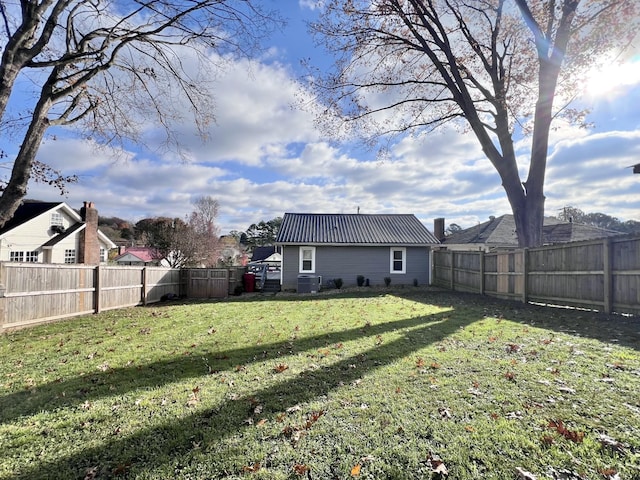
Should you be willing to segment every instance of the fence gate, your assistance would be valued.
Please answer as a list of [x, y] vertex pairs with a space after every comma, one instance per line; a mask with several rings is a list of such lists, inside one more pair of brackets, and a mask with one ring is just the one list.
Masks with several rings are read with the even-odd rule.
[[189, 298], [223, 298], [228, 296], [229, 286], [229, 271], [226, 269], [187, 269], [182, 272], [186, 276], [184, 283], [186, 286], [186, 296]]

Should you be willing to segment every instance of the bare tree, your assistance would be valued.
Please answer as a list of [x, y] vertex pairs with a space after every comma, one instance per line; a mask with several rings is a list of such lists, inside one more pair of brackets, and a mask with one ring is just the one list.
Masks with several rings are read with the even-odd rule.
[[[0, 155], [12, 155], [7, 146], [9, 140], [19, 147], [13, 159], [10, 177], [4, 181], [0, 198], [0, 227], [10, 218], [26, 193], [28, 182], [32, 175], [38, 149], [49, 127], [74, 125], [83, 135], [101, 145], [140, 140], [142, 132], [151, 125], [163, 127], [167, 145], [176, 145], [180, 140], [170, 125], [171, 120], [182, 120], [186, 108], [203, 133], [212, 119], [212, 102], [207, 83], [220, 65], [211, 63], [216, 59], [220, 62], [229, 55], [253, 55], [259, 48], [259, 42], [279, 21], [275, 14], [260, 7], [255, 0], [21, 0], [14, 2], [0, 1], [0, 46], [2, 53], [0, 68], [0, 130], [4, 151]], [[60, 183], [70, 180], [55, 171], [46, 171], [43, 179]], [[31, 97], [33, 101], [22, 109], [8, 108], [12, 97], [18, 97], [21, 105]], [[26, 96], [20, 94], [32, 87]]]
[[219, 228], [216, 224], [219, 208], [219, 202], [211, 196], [200, 196], [193, 203], [195, 209], [191, 214], [189, 220], [189, 225], [192, 231], [193, 239], [199, 253], [199, 257], [200, 263], [207, 267], [215, 267], [219, 259], [221, 248], [220, 241]]
[[215, 267], [221, 250], [219, 234], [219, 229], [216, 224], [219, 207], [218, 201], [209, 196], [204, 196], [196, 199], [194, 203], [195, 210], [184, 220], [177, 218], [160, 217], [143, 219], [136, 223], [136, 237], [148, 247], [153, 249], [155, 260], [165, 260], [172, 268], [193, 267]]
[[[638, 27], [638, 0], [328, 0], [320, 20], [311, 27], [327, 48], [336, 55], [335, 69], [327, 75], [312, 75], [318, 96], [327, 104], [327, 112], [343, 120], [360, 135], [376, 141], [382, 136], [394, 138], [409, 133], [424, 133], [449, 122], [455, 122], [472, 132], [498, 173], [514, 214], [520, 246], [541, 245], [544, 210], [544, 186], [550, 129], [554, 119], [560, 116], [581, 125], [587, 110], [569, 107], [579, 92], [581, 73], [602, 55], [624, 48]], [[519, 166], [514, 141], [520, 134], [531, 135], [530, 157]], [[523, 180], [519, 171], [528, 163], [528, 176]]]

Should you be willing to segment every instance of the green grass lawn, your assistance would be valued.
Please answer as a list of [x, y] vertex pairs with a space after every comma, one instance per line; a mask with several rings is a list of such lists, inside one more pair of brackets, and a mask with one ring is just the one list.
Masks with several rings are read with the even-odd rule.
[[113, 311], [0, 335], [0, 479], [206, 479], [229, 478], [282, 479], [414, 479], [419, 478], [488, 479], [640, 479], [640, 320], [502, 302], [474, 296], [411, 288], [309, 296], [243, 297], [213, 303], [174, 303]]

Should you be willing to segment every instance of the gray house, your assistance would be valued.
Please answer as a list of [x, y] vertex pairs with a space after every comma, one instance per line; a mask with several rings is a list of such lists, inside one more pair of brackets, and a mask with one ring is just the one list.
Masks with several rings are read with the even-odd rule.
[[[440, 247], [447, 250], [470, 251], [477, 251], [481, 250], [487, 252], [495, 250], [518, 248], [518, 243], [514, 215], [508, 214], [497, 217], [490, 217], [489, 221], [477, 225], [445, 236], [444, 219], [440, 218], [434, 220], [434, 234], [439, 238], [441, 243]], [[608, 237], [621, 235], [621, 232], [604, 229], [589, 225], [563, 221], [552, 217], [545, 217], [543, 224], [543, 244], [546, 245], [598, 239]]]
[[384, 285], [384, 277], [390, 277], [392, 285], [411, 285], [416, 281], [424, 286], [430, 282], [430, 257], [431, 247], [439, 243], [433, 234], [413, 215], [322, 214], [285, 213], [276, 241], [282, 248], [282, 264], [281, 281], [283, 290], [314, 291], [340, 277], [345, 287], [356, 286], [358, 276], [365, 277], [371, 286]]

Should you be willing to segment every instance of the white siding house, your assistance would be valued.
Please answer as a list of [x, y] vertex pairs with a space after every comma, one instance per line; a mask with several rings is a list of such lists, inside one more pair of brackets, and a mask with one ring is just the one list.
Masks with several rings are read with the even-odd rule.
[[107, 262], [109, 249], [115, 248], [115, 244], [97, 229], [97, 213], [90, 202], [86, 202], [82, 210], [83, 214], [89, 212], [85, 219], [64, 202], [54, 203], [25, 203], [19, 207], [14, 216], [0, 231], [0, 261], [30, 262], [37, 263], [85, 263], [94, 264]]

